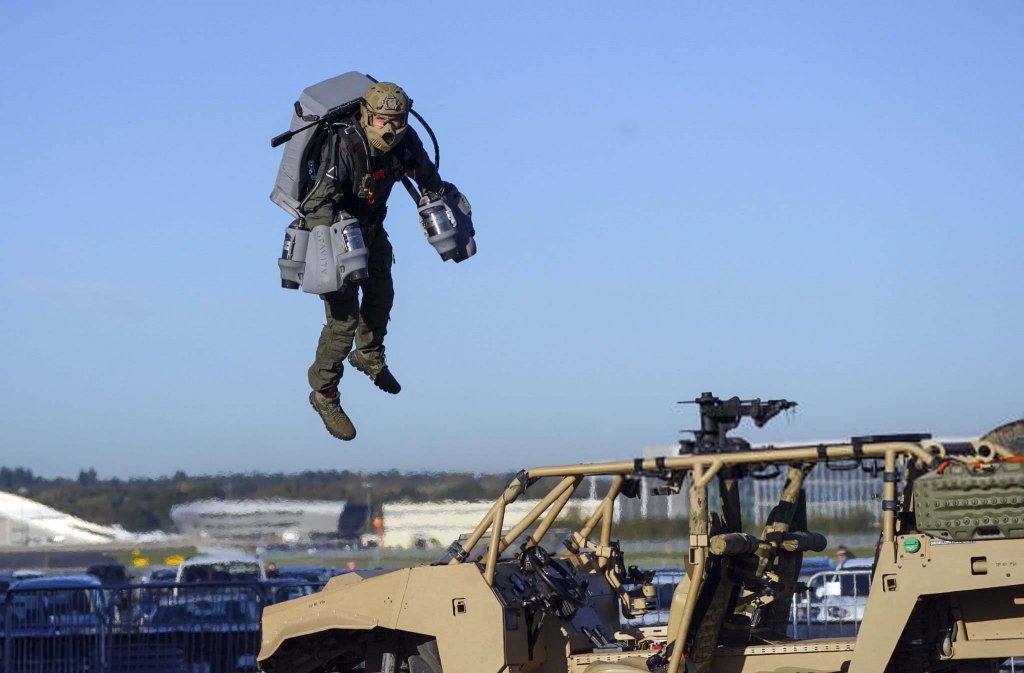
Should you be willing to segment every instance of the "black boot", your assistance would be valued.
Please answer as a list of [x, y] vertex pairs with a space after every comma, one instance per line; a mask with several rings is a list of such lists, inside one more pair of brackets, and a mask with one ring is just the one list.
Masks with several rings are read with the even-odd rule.
[[[336, 390], [325, 394], [318, 391], [311, 392], [309, 399], [312, 406], [321, 417], [329, 433], [333, 436], [344, 441], [352, 440], [356, 435], [356, 429], [348, 416], [341, 407], [339, 395]], [[333, 397], [329, 393], [333, 392]]]
[[365, 356], [358, 350], [353, 350], [347, 358], [349, 363], [357, 370], [367, 375], [379, 389], [391, 394], [399, 394], [401, 386], [389, 369], [382, 354], [371, 359]]

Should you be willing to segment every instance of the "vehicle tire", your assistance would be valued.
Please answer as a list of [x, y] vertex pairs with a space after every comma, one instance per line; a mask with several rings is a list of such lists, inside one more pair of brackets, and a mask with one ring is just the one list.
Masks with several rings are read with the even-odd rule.
[[436, 639], [431, 639], [417, 645], [417, 654], [410, 655], [407, 660], [409, 673], [443, 673], [439, 652]]
[[1002, 445], [1009, 449], [1017, 455], [1024, 455], [1024, 419], [1012, 421], [996, 428], [982, 437], [982, 441], [991, 441]]

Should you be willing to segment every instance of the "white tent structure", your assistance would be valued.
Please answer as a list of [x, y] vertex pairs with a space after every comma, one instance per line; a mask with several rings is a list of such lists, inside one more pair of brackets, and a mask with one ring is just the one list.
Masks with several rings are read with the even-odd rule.
[[[170, 512], [171, 519], [181, 533], [202, 539], [225, 540], [240, 542], [278, 541], [295, 542], [314, 539], [319, 535], [338, 535], [341, 518], [352, 503], [345, 501], [310, 501], [270, 498], [245, 500], [207, 499], [173, 506]], [[366, 511], [363, 507], [354, 515], [357, 526], [361, 528], [366, 519]]]
[[[387, 503], [383, 505], [384, 532], [382, 546], [392, 548], [443, 547], [458, 539], [460, 535], [471, 532], [489, 510], [494, 503], [489, 501], [455, 501], [416, 503], [403, 502]], [[566, 506], [565, 513], [578, 516], [591, 514], [602, 501], [595, 499], [572, 499]], [[540, 500], [519, 500], [506, 506], [505, 512], [506, 522], [525, 516], [538, 504]], [[619, 521], [619, 512], [617, 508], [613, 516], [615, 521]]]
[[97, 544], [113, 542], [128, 537], [123, 530], [95, 524], [62, 512], [20, 495], [0, 491], [0, 545], [81, 544]]

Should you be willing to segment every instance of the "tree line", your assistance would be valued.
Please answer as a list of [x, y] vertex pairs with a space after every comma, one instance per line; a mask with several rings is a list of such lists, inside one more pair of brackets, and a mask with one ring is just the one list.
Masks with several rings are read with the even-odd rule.
[[[94, 469], [81, 470], [76, 478], [46, 478], [35, 475], [30, 469], [0, 467], [0, 490], [18, 494], [94, 523], [105, 525], [119, 524], [131, 532], [175, 531], [169, 512], [174, 505], [208, 499], [243, 499], [352, 500], [362, 503], [370, 500], [375, 514], [379, 514], [384, 502], [404, 501], [419, 502], [451, 500], [493, 500], [513, 478], [512, 473], [478, 475], [469, 473], [405, 473], [394, 470], [371, 473], [325, 470], [286, 474], [253, 473], [210, 475], [189, 475], [181, 470], [169, 477], [118, 479], [100, 479]], [[620, 522], [616, 534], [626, 539], [636, 537], [651, 539], [663, 537], [668, 532], [685, 536], [686, 517], [665, 521], [659, 519]], [[873, 514], [866, 507], [840, 519], [811, 515], [808, 528], [824, 533], [855, 532], [873, 529]], [[606, 484], [600, 484], [596, 496], [604, 497]]]
[[117, 478], [100, 479], [94, 469], [81, 470], [76, 478], [44, 478], [27, 469], [0, 467], [0, 490], [15, 493], [94, 523], [106, 525], [119, 524], [129, 531], [175, 530], [169, 514], [172, 506], [203, 499], [250, 499], [273, 498], [311, 500], [369, 500], [378, 513], [383, 502], [401, 500], [420, 502], [440, 500], [475, 500], [495, 498], [512, 478], [512, 474], [475, 475], [470, 473], [403, 473], [396, 470], [371, 473], [329, 470], [309, 471], [294, 474], [258, 473], [214, 475], [189, 475], [182, 471], [166, 477], [121, 479]]

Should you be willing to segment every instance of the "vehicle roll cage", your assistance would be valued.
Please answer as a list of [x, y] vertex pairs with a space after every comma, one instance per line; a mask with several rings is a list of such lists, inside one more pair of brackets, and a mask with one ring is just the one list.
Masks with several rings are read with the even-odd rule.
[[[738, 470], [759, 471], [766, 465], [788, 465], [790, 474], [779, 503], [793, 505], [803, 487], [803, 478], [814, 465], [852, 464], [870, 460], [883, 462], [882, 542], [893, 543], [896, 529], [898, 466], [914, 465], [918, 471], [928, 471], [944, 460], [958, 460], [974, 463], [1010, 458], [1014, 454], [1002, 446], [978, 440], [967, 442], [942, 442], [920, 435], [854, 438], [850, 442], [762, 448], [718, 453], [705, 453], [598, 463], [532, 468], [518, 473], [463, 544], [456, 541], [449, 549], [451, 565], [467, 561], [487, 533], [490, 542], [472, 561], [484, 564], [484, 581], [493, 586], [496, 565], [502, 552], [536, 523], [536, 527], [522, 547], [537, 546], [586, 477], [609, 476], [613, 478], [608, 491], [582, 526], [566, 543], [571, 555], [584, 545], [601, 550], [612, 545], [614, 501], [622, 493], [636, 493], [638, 476], [659, 478], [668, 487], [660, 492], [680, 492], [685, 479], [690, 479], [689, 565], [694, 569], [677, 637], [689, 632], [709, 553], [711, 522], [707, 488], [714, 477], [733, 478]], [[505, 509], [541, 478], [561, 478], [533, 508], [505, 532]], [[769, 522], [765, 538], [775, 547], [781, 547], [790, 524], [772, 529]], [[668, 673], [678, 672], [682, 648], [673, 648]], [[600, 524], [597, 546], [588, 540]]]

